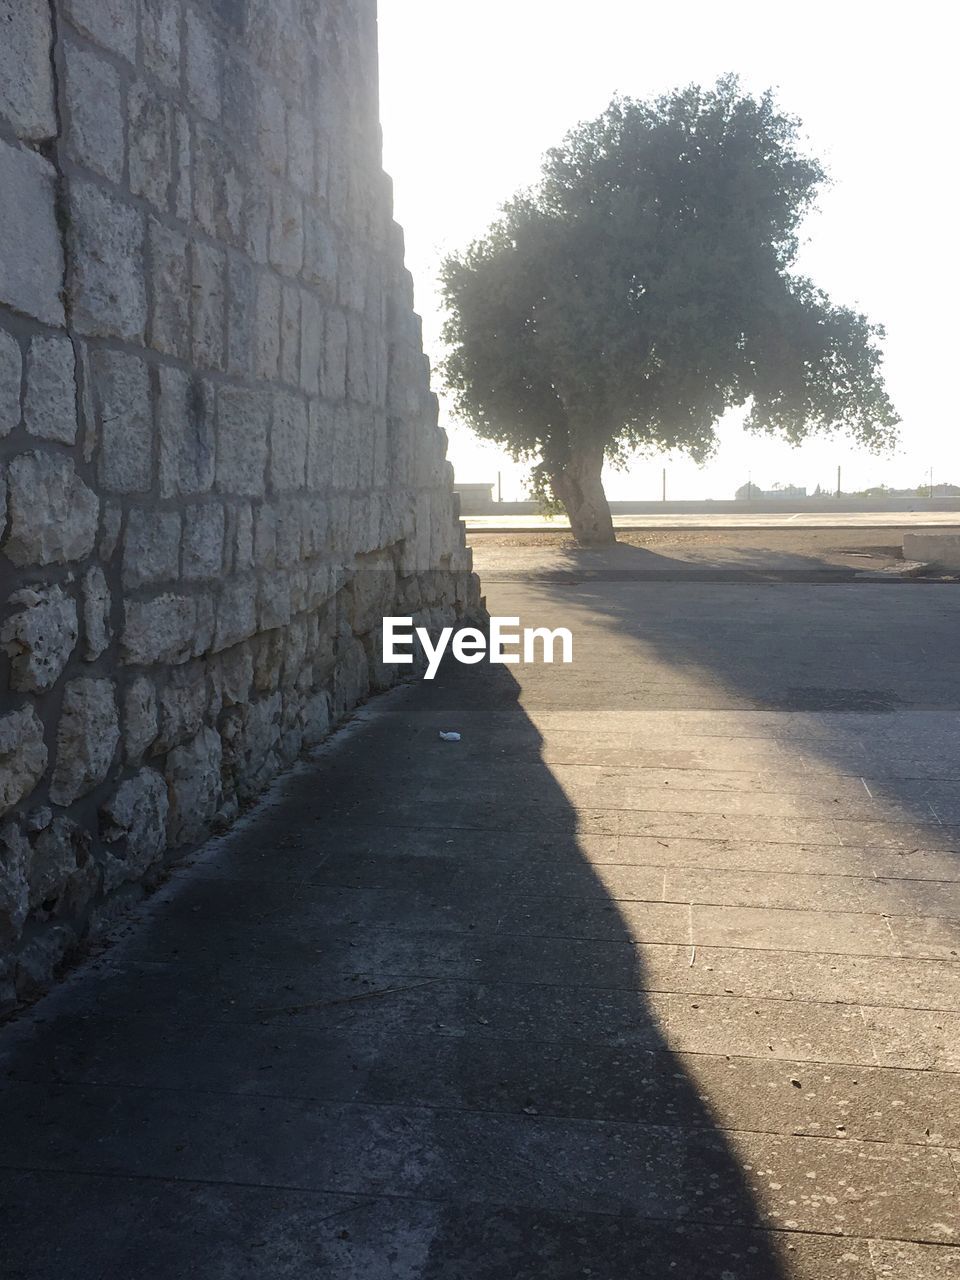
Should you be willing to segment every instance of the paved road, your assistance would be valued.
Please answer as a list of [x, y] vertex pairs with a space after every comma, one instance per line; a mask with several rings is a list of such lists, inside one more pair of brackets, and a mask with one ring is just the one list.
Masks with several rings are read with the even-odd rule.
[[960, 1119], [960, 587], [934, 583], [654, 580], [619, 563], [607, 574], [511, 575], [500, 560], [485, 586], [492, 611], [574, 630], [574, 665], [455, 669], [371, 703], [355, 728], [160, 892], [142, 925], [0, 1037], [8, 1079], [0, 1110], [0, 1218], [6, 1237], [3, 1277], [330, 1277], [334, 1280], [635, 1280], [955, 1280], [960, 1274], [958, 1191]]
[[[846, 513], [761, 513], [738, 515], [721, 512], [714, 514], [706, 512], [683, 514], [616, 515], [612, 516], [614, 527], [619, 530], [672, 529], [748, 529], [811, 528], [952, 528], [960, 526], [960, 512], [902, 511]], [[549, 517], [519, 514], [506, 516], [490, 515], [470, 515], [463, 518], [470, 532], [492, 532], [542, 530], [549, 531], [569, 530], [567, 517]]]

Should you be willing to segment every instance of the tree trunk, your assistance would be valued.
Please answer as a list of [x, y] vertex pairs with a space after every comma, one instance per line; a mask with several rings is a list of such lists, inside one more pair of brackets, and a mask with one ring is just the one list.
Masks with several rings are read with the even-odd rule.
[[568, 515], [574, 537], [582, 547], [612, 546], [616, 541], [609, 507], [601, 482], [604, 453], [602, 446], [581, 446], [572, 450], [565, 466], [550, 473], [551, 486], [555, 495], [563, 505]]

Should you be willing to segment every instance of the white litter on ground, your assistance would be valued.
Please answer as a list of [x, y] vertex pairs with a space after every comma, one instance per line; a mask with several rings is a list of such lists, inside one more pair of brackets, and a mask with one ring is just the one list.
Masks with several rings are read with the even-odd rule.
[[461, 736], [459, 732], [451, 731], [441, 731], [439, 733], [441, 740], [449, 742], [457, 742], [461, 740]]

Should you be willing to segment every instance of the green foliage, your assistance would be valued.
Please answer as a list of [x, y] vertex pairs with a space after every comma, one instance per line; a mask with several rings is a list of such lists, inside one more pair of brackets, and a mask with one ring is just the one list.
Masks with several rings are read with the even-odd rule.
[[812, 432], [846, 431], [865, 446], [884, 449], [894, 440], [898, 419], [882, 385], [879, 329], [855, 311], [836, 305], [810, 281], [792, 273], [800, 225], [825, 177], [820, 165], [800, 150], [798, 122], [778, 110], [770, 93], [752, 98], [730, 76], [709, 89], [693, 86], [648, 103], [617, 97], [599, 119], [576, 127], [546, 158], [538, 185], [511, 200], [485, 236], [443, 263], [442, 284], [447, 308], [445, 378], [460, 414], [480, 435], [505, 447], [515, 458], [540, 463], [533, 486], [542, 495], [580, 444], [602, 444], [608, 460], [622, 464], [632, 452], [679, 449], [702, 461], [714, 449], [716, 421], [731, 406], [749, 406], [748, 426], [797, 442]]

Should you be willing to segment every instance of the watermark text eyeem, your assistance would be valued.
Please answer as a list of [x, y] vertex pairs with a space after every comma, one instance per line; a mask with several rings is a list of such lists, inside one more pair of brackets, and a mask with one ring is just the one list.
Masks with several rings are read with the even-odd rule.
[[424, 679], [433, 680], [448, 648], [458, 662], [469, 665], [481, 662], [486, 657], [491, 663], [512, 664], [555, 661], [555, 649], [559, 645], [561, 663], [568, 664], [573, 662], [573, 636], [569, 629], [537, 627], [520, 629], [520, 617], [493, 617], [489, 620], [489, 636], [476, 627], [442, 628], [435, 642], [425, 627], [413, 627], [413, 617], [383, 617], [383, 661], [388, 664], [412, 664], [414, 643], [419, 643], [427, 660]]

